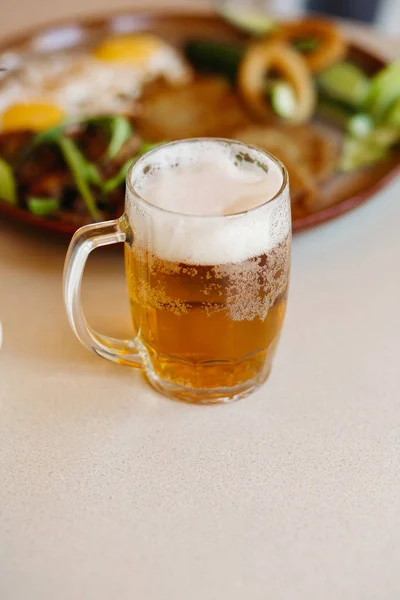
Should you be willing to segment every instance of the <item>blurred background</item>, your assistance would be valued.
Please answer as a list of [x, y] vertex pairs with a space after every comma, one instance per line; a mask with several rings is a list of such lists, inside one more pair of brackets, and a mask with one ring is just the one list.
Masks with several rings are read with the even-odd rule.
[[[341, 18], [355, 20], [374, 25], [378, 28], [394, 35], [400, 35], [400, 0], [270, 0], [270, 2], [264, 2], [265, 6], [269, 5], [275, 8], [278, 12], [297, 15], [307, 11], [319, 12]], [[243, 0], [243, 4], [247, 1]]]
[[[4, 0], [0, 0], [3, 10], [3, 15], [0, 32], [3, 35], [25, 27], [54, 19], [119, 9], [131, 9], [137, 6], [153, 6], [162, 7], [187, 4], [188, 8], [196, 9], [210, 6], [214, 3], [209, 0], [149, 0], [145, 2], [141, 0], [73, 0], [63, 3], [56, 2], [52, 0], [15, 0], [11, 3]], [[227, 0], [225, 1], [243, 4], [257, 4], [274, 13], [296, 16], [305, 11], [316, 11], [348, 20], [357, 20], [369, 25], [373, 24], [375, 28], [387, 34], [395, 36], [400, 36], [400, 0]]]

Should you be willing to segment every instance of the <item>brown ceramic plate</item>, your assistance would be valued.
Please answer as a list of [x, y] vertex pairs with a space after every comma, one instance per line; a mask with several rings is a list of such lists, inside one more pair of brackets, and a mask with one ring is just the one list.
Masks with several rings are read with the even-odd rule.
[[[199, 37], [223, 40], [240, 40], [242, 36], [238, 31], [215, 15], [174, 12], [141, 12], [133, 11], [96, 18], [80, 19], [45, 27], [4, 42], [0, 46], [0, 55], [7, 53], [10, 60], [21, 59], [33, 53], [50, 53], [58, 50], [87, 44], [112, 32], [123, 32], [149, 29], [177, 46], [190, 37]], [[336, 175], [327, 183], [321, 187], [318, 204], [315, 211], [303, 217], [294, 219], [293, 230], [298, 231], [309, 228], [336, 217], [356, 207], [370, 198], [400, 172], [400, 158], [399, 154], [367, 168], [345, 175]], [[27, 211], [15, 207], [0, 199], [0, 214], [11, 219], [37, 229], [69, 237], [76, 231], [76, 225], [59, 221], [35, 217]], [[351, 57], [368, 72], [372, 74], [383, 67], [385, 63], [382, 59], [359, 47], [351, 46]]]

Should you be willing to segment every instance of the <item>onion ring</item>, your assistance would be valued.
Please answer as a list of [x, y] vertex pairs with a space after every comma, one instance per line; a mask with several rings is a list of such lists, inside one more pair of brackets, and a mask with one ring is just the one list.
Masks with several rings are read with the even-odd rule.
[[347, 50], [347, 44], [336, 26], [328, 21], [320, 19], [311, 18], [308, 18], [297, 21], [281, 23], [276, 30], [271, 36], [270, 40], [277, 40], [291, 44], [297, 41], [312, 39], [317, 41], [317, 47], [303, 54], [304, 59], [313, 73], [318, 73], [331, 66], [342, 59], [345, 55]]
[[267, 103], [265, 97], [265, 78], [271, 70], [279, 72], [292, 87], [297, 101], [297, 108], [293, 116], [288, 121], [299, 123], [306, 121], [312, 116], [316, 102], [316, 95], [311, 74], [302, 56], [288, 45], [280, 41], [263, 40], [249, 46], [239, 66], [238, 75], [238, 89], [246, 105], [253, 114], [264, 120], [270, 120], [274, 113]]

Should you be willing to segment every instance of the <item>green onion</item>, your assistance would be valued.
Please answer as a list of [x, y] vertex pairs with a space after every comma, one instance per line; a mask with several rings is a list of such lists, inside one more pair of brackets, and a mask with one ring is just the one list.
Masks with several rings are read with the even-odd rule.
[[[85, 203], [88, 211], [94, 221], [99, 221], [101, 216], [89, 185], [97, 186], [105, 196], [124, 182], [127, 173], [134, 160], [152, 148], [159, 145], [159, 143], [143, 143], [137, 155], [127, 160], [122, 166], [117, 174], [104, 183], [96, 165], [88, 161], [70, 137], [62, 136], [65, 124], [39, 134], [34, 138], [34, 144], [45, 143], [52, 143], [57, 144], [61, 151], [64, 159], [73, 177], [76, 187]], [[79, 124], [94, 124], [109, 127], [111, 138], [106, 153], [107, 160], [111, 160], [117, 156], [123, 145], [133, 135], [133, 129], [128, 119], [120, 116], [114, 117], [103, 117], [87, 118]], [[34, 198], [32, 213], [36, 210], [51, 210], [47, 204], [38, 204]]]
[[33, 145], [36, 145], [49, 143], [57, 143], [62, 133], [64, 126], [57, 126], [51, 129], [38, 133], [33, 139]]
[[125, 178], [130, 167], [135, 160], [150, 150], [167, 142], [163, 142], [151, 143], [143, 142], [139, 151], [137, 155], [132, 158], [128, 159], [123, 165], [120, 170], [115, 176], [104, 183], [102, 187], [103, 192], [106, 194], [112, 191], [124, 182]]
[[64, 158], [74, 178], [76, 186], [82, 197], [90, 214], [94, 221], [100, 221], [101, 217], [94, 198], [87, 182], [87, 162], [74, 143], [70, 138], [62, 137], [58, 140], [58, 144], [62, 152]]
[[106, 181], [103, 185], [103, 192], [106, 194], [112, 191], [124, 182], [127, 173], [130, 167], [134, 161], [136, 157], [135, 157], [126, 161], [117, 174], [112, 178]]
[[107, 158], [111, 160], [116, 157], [119, 152], [124, 144], [126, 142], [130, 139], [133, 133], [132, 127], [130, 123], [125, 117], [118, 116], [111, 119], [109, 124], [111, 131], [111, 138], [106, 154]]
[[91, 184], [101, 187], [101, 186], [103, 182], [100, 174], [96, 165], [88, 161], [82, 156], [82, 158], [85, 163], [85, 177], [88, 183]]

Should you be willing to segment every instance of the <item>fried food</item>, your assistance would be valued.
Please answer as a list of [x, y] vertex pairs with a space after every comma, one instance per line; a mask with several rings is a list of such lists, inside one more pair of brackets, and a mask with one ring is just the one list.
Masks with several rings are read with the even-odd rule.
[[271, 37], [271, 39], [296, 45], [302, 42], [315, 42], [315, 48], [311, 48], [304, 52], [303, 56], [310, 70], [315, 73], [320, 72], [334, 64], [340, 60], [345, 56], [347, 49], [347, 44], [336, 26], [326, 20], [314, 18], [305, 18], [305, 19], [281, 23]]
[[336, 147], [329, 141], [316, 129], [310, 126], [259, 126], [253, 125], [236, 131], [233, 135], [234, 139], [261, 147], [275, 156], [284, 164], [289, 173], [292, 208], [294, 218], [315, 210], [317, 199], [317, 183], [323, 180], [334, 170], [336, 159]]
[[227, 81], [221, 77], [210, 76], [201, 78], [185, 86], [172, 87], [165, 84], [159, 84], [146, 92], [142, 100], [143, 113], [137, 121], [137, 128], [140, 135], [148, 141], [153, 142], [207, 136], [228, 136], [232, 129], [249, 124], [249, 119], [242, 107], [237, 97]]
[[253, 114], [264, 120], [270, 120], [274, 114], [265, 97], [265, 84], [269, 73], [278, 74], [282, 79], [291, 85], [296, 99], [296, 108], [290, 120], [297, 123], [304, 122], [312, 116], [316, 103], [316, 94], [310, 71], [301, 55], [284, 42], [264, 40], [249, 45], [247, 50], [239, 66], [238, 77], [238, 89], [246, 105]]
[[322, 132], [316, 127], [310, 124], [305, 125], [293, 126], [282, 125], [281, 129], [292, 142], [296, 148], [297, 155], [296, 159], [302, 161], [313, 176], [317, 182], [322, 182], [333, 173], [337, 164], [339, 153], [339, 146], [337, 141], [327, 137], [327, 132]]

